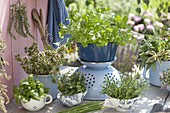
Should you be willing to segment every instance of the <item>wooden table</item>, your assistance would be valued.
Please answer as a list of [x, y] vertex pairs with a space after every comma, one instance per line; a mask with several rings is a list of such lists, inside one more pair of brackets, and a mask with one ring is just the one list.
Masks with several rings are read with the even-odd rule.
[[[127, 113], [151, 113], [156, 112], [156, 110], [161, 113], [165, 112], [169, 112], [170, 113], [170, 104], [170, 100], [169, 91], [165, 89], [161, 89], [158, 87], [157, 87], [150, 85], [150, 86], [147, 92], [144, 93], [146, 94], [142, 96], [138, 103], [138, 105], [136, 105], [135, 109]], [[56, 113], [60, 111], [69, 108], [61, 104], [62, 103], [58, 100], [54, 100], [51, 104], [45, 106], [42, 110], [35, 112], [32, 113]], [[19, 108], [13, 99], [7, 106], [8, 113], [31, 113], [33, 112], [30, 112], [21, 107], [20, 106]], [[117, 112], [115, 109], [111, 108], [109, 108], [99, 111], [94, 112], [96, 113], [119, 113], [121, 112]], [[69, 70], [73, 69], [73, 71], [77, 69], [77, 67], [61, 67], [61, 72], [64, 73], [68, 71]], [[85, 99], [84, 103], [86, 101]]]

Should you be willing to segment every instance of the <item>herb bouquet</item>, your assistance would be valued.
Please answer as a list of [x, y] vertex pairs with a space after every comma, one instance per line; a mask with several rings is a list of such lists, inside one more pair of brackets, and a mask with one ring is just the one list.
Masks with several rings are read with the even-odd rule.
[[[122, 112], [128, 111], [132, 109], [133, 109], [139, 98], [146, 90], [148, 86], [148, 83], [143, 78], [139, 78], [139, 73], [134, 71], [131, 73], [123, 73], [125, 74], [121, 75], [121, 79], [116, 81], [113, 77], [111, 80], [108, 76], [103, 83], [102, 88], [101, 94], [106, 94], [111, 98], [106, 99], [105, 102], [105, 106], [113, 107], [114, 108], [119, 111], [124, 111]], [[112, 104], [109, 104], [110, 103]]]
[[60, 94], [59, 93], [58, 97], [64, 105], [71, 107], [72, 106], [80, 104], [82, 102], [83, 98], [86, 94], [87, 92], [86, 88], [85, 79], [84, 75], [80, 75], [79, 73], [74, 73], [71, 75], [68, 74], [70, 73], [68, 73], [64, 74], [60, 79], [59, 77], [58, 83], [58, 87]]
[[[45, 88], [43, 83], [42, 83], [39, 81], [34, 79], [33, 75], [29, 75], [28, 78], [21, 80], [19, 86], [15, 86], [14, 89], [14, 97], [16, 100], [17, 104], [20, 104], [21, 101], [21, 105], [26, 109], [30, 111], [37, 111], [44, 107], [46, 103], [47, 104], [48, 104], [52, 102], [52, 98], [51, 95], [46, 94], [48, 93], [48, 88]], [[50, 100], [47, 102], [46, 100], [47, 96]]]

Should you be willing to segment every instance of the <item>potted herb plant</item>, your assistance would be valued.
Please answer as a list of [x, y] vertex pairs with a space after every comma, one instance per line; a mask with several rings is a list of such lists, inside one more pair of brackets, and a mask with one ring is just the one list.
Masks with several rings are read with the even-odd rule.
[[38, 49], [38, 44], [34, 42], [33, 43], [31, 47], [26, 47], [25, 50], [26, 56], [22, 57], [18, 54], [15, 55], [15, 59], [20, 62], [21, 67], [23, 68], [25, 72], [29, 74], [33, 74], [35, 78], [39, 80], [45, 84], [45, 87], [50, 88], [49, 94], [52, 95], [53, 99], [57, 98], [57, 92], [56, 75], [59, 75], [59, 66], [65, 63], [66, 61], [65, 55], [67, 51], [66, 47], [64, 45], [59, 47], [59, 48], [55, 50], [53, 49], [45, 49], [45, 50], [40, 52]]
[[8, 76], [4, 68], [4, 66], [8, 65], [8, 62], [4, 60], [3, 56], [1, 55], [3, 54], [6, 47], [5, 41], [0, 38], [0, 110], [4, 112], [4, 113], [8, 113], [7, 112], [5, 105], [6, 104], [10, 103], [9, 102], [9, 98], [7, 94], [8, 90], [7, 89], [7, 85], [4, 84], [3, 81], [5, 79], [9, 80], [11, 77], [12, 76]]
[[[21, 80], [19, 86], [15, 86], [14, 89], [14, 97], [16, 100], [17, 104], [20, 104], [21, 101], [21, 105], [26, 109], [30, 111], [37, 111], [41, 109], [46, 105], [44, 104], [48, 104], [52, 102], [52, 96], [46, 93], [48, 93], [48, 88], [45, 88], [43, 83], [42, 83], [39, 81], [34, 79], [33, 75], [29, 75], [28, 78]], [[48, 102], [47, 100], [48, 97]]]
[[148, 85], [145, 79], [141, 78], [140, 77], [138, 72], [133, 71], [132, 73], [124, 73], [124, 74], [119, 77], [121, 77], [120, 80], [114, 80], [114, 78], [110, 79], [109, 77], [106, 77], [105, 81], [103, 82], [101, 94], [106, 94], [110, 97], [105, 100], [104, 106], [112, 107], [119, 111], [123, 112], [128, 111], [134, 108], [137, 103], [137, 101], [143, 93], [146, 90]]
[[[170, 37], [169, 32], [166, 27], [164, 27], [158, 31], [153, 34], [155, 35], [147, 35], [147, 37], [143, 42], [140, 48], [141, 53], [139, 55], [139, 59], [140, 65], [141, 67], [145, 67], [145, 70], [148, 70], [149, 68], [149, 80], [152, 85], [161, 86], [162, 84], [160, 80], [160, 73], [167, 70], [170, 66]], [[144, 70], [144, 72], [144, 77], [146, 74]]]
[[59, 78], [58, 83], [59, 94], [58, 97], [64, 105], [71, 107], [72, 106], [80, 104], [82, 101], [87, 92], [86, 87], [85, 78], [84, 76], [79, 74], [80, 73], [74, 73], [70, 75], [68, 74], [70, 73], [67, 73], [65, 74]]
[[72, 10], [70, 13], [70, 18], [69, 16], [70, 21], [71, 21], [69, 25], [66, 26], [62, 24], [61, 25], [60, 24], [61, 28], [59, 33], [61, 38], [62, 37], [66, 34], [71, 34], [71, 36], [69, 39], [70, 42], [76, 42], [79, 48], [78, 53], [79, 51], [79, 56], [80, 60], [90, 62], [103, 62], [112, 61], [115, 59], [115, 55], [118, 45], [122, 46], [126, 44], [127, 43], [133, 42], [134, 40], [131, 36], [131, 27], [126, 24], [128, 19], [126, 16], [112, 15], [108, 8], [97, 8], [94, 10], [86, 9], [85, 11], [81, 12], [77, 10]]

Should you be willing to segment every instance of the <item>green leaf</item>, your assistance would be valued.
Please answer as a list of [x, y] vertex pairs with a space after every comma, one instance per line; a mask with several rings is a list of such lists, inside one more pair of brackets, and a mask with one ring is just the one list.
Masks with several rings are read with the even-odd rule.
[[161, 15], [160, 9], [158, 7], [156, 11], [158, 16], [159, 18]]
[[29, 82], [28, 81], [24, 81], [23, 80], [22, 85], [29, 85]]
[[141, 8], [140, 7], [136, 8], [135, 12], [136, 11], [139, 15], [141, 12]]
[[122, 20], [124, 23], [127, 23], [128, 19], [127, 15], [126, 17], [125, 15]]
[[137, 0], [137, 3], [140, 4], [141, 2], [141, 0]]
[[114, 31], [110, 28], [105, 28], [110, 32]]
[[148, 9], [148, 6], [145, 4], [143, 4], [143, 9], [146, 10]]
[[144, 3], [148, 6], [149, 6], [150, 0], [143, 0]]
[[121, 21], [121, 16], [119, 15], [118, 14], [115, 18], [116, 23], [117, 22]]

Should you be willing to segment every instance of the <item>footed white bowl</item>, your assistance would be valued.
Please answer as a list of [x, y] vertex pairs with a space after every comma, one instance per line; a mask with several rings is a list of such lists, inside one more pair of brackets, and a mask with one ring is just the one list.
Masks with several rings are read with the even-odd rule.
[[104, 107], [105, 106], [109, 107], [114, 108], [118, 111], [122, 112], [126, 112], [131, 110], [135, 108], [135, 104], [136, 106], [138, 99], [139, 101], [139, 97], [135, 98], [126, 100], [122, 100], [114, 98], [107, 98], [104, 103]]
[[81, 103], [84, 98], [85, 94], [86, 96], [87, 91], [83, 92], [85, 93], [80, 93], [69, 96], [60, 95], [62, 94], [60, 92], [58, 95], [59, 100], [60, 99], [63, 104], [69, 107], [77, 105]]

